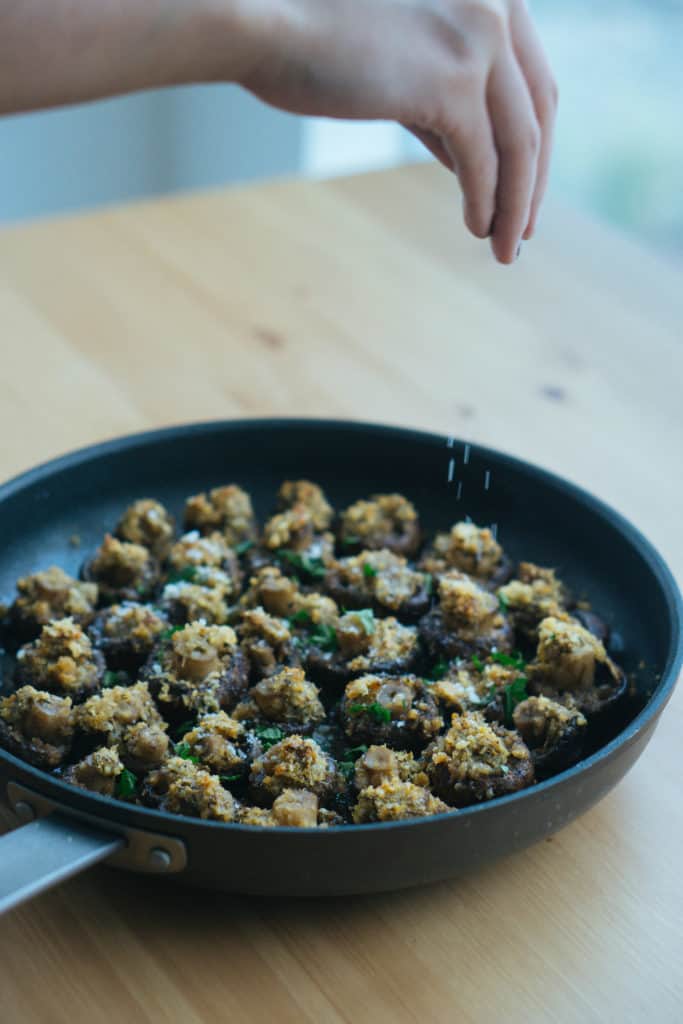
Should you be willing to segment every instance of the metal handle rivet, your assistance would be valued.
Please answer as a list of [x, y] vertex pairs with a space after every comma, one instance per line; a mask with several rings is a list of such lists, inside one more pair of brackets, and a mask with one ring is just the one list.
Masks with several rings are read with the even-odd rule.
[[14, 812], [21, 822], [26, 823], [32, 822], [36, 817], [36, 812], [32, 805], [25, 801], [19, 800], [14, 805]]
[[171, 856], [166, 850], [156, 847], [150, 850], [148, 856], [148, 865], [152, 868], [159, 871], [165, 871], [169, 869], [171, 865]]

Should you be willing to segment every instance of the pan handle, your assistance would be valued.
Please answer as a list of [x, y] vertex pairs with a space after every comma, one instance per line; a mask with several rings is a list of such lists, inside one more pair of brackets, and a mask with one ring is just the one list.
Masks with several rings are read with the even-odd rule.
[[57, 813], [53, 813], [0, 837], [0, 914], [117, 852], [126, 845], [126, 837], [98, 829]]

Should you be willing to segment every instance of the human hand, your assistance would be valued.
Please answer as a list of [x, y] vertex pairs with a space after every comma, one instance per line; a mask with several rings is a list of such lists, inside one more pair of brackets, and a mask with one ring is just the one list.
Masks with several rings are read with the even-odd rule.
[[290, 112], [353, 119], [391, 119], [410, 129], [461, 182], [466, 226], [478, 238], [490, 237], [494, 254], [501, 263], [513, 263], [523, 239], [532, 237], [547, 181], [558, 92], [524, 0], [262, 0], [254, 60], [250, 60], [240, 83], [267, 103]]

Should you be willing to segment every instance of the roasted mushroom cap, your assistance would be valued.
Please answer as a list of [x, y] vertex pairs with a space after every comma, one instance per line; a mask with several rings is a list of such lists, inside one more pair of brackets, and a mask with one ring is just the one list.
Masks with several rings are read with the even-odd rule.
[[8, 696], [0, 699], [0, 745], [12, 753], [41, 768], [52, 769], [58, 766], [69, 756], [74, 730], [71, 698], [56, 696], [27, 685]]
[[170, 637], [165, 636], [141, 672], [141, 676], [149, 683], [150, 691], [166, 718], [175, 723], [188, 718], [188, 712], [211, 713], [221, 710], [229, 711], [246, 691], [248, 683], [248, 662], [238, 645], [235, 632], [229, 626], [215, 626], [197, 622], [175, 630]]
[[238, 631], [242, 649], [249, 659], [251, 680], [255, 683], [277, 673], [284, 667], [300, 667], [301, 661], [299, 651], [294, 643], [288, 622], [270, 615], [261, 607], [242, 612]]
[[411, 568], [405, 558], [386, 549], [362, 551], [359, 555], [341, 559], [327, 572], [324, 585], [326, 590], [340, 606], [350, 609], [371, 607], [378, 615], [394, 614], [406, 621], [415, 621], [429, 609], [432, 580], [426, 575]]
[[516, 631], [529, 642], [536, 643], [538, 638], [538, 627], [543, 619], [550, 616], [565, 617], [570, 598], [569, 593], [564, 585], [556, 576], [554, 569], [541, 567], [529, 562], [521, 562], [518, 567], [516, 577], [498, 589], [498, 596]]
[[101, 683], [105, 665], [103, 655], [94, 648], [88, 636], [72, 618], [64, 618], [44, 626], [38, 639], [20, 649], [17, 655], [15, 679], [19, 685], [28, 684], [42, 690], [79, 700], [98, 689]]
[[96, 584], [77, 581], [55, 565], [46, 570], [20, 578], [17, 582], [17, 596], [9, 610], [3, 636], [3, 642], [11, 650], [37, 637], [42, 627], [55, 619], [69, 617], [82, 626], [93, 618], [98, 598], [98, 588]]
[[411, 782], [423, 786], [427, 785], [428, 779], [422, 768], [420, 760], [416, 760], [411, 751], [396, 751], [385, 745], [371, 745], [356, 758], [353, 774], [353, 782], [356, 789], [360, 791], [370, 786], [376, 787], [387, 781]]
[[255, 803], [267, 806], [286, 789], [304, 789], [315, 794], [323, 804], [344, 789], [345, 783], [332, 758], [322, 750], [314, 740], [297, 735], [292, 735], [272, 746], [252, 763], [249, 781], [249, 792]]
[[74, 710], [74, 720], [78, 733], [80, 745], [103, 745], [117, 748], [126, 767], [136, 772], [145, 770], [158, 764], [164, 759], [168, 750], [168, 738], [166, 734], [166, 724], [162, 719], [150, 694], [146, 683], [140, 682], [130, 687], [114, 686], [90, 698]]
[[325, 719], [325, 710], [320, 700], [318, 687], [306, 679], [304, 672], [301, 668], [285, 668], [274, 676], [262, 680], [250, 691], [250, 695], [257, 706], [261, 716], [269, 721], [313, 726]]
[[436, 736], [444, 724], [428, 686], [417, 677], [408, 675], [400, 676], [363, 675], [347, 684], [340, 708], [340, 718], [345, 734], [353, 744], [387, 744], [398, 749], [420, 749]]
[[90, 754], [76, 764], [68, 767], [63, 773], [62, 777], [67, 782], [75, 786], [106, 796], [114, 796], [117, 780], [125, 768], [116, 749], [108, 748], [101, 748]]
[[186, 529], [199, 531], [205, 535], [220, 532], [231, 547], [256, 538], [256, 524], [251, 499], [248, 493], [235, 484], [214, 488], [208, 493], [201, 493], [188, 499], [185, 506], [184, 523]]
[[351, 505], [342, 513], [339, 534], [339, 540], [342, 548], [350, 554], [363, 549], [378, 549], [385, 548], [393, 552], [410, 557], [417, 553], [421, 540], [421, 532], [417, 512], [413, 504], [400, 494], [377, 494], [366, 500], [360, 500]]
[[332, 521], [333, 515], [333, 510], [320, 486], [308, 480], [298, 480], [294, 481], [284, 481], [278, 492], [277, 498], [279, 511], [283, 511], [302, 504], [310, 513], [312, 525], [318, 533], [328, 529]]
[[620, 725], [627, 698], [627, 679], [622, 669], [611, 660], [600, 640], [574, 619], [549, 617], [541, 622], [538, 632], [539, 639], [536, 657], [527, 667], [530, 694], [545, 696], [580, 711], [588, 720], [586, 744], [592, 745], [602, 741]]
[[424, 753], [424, 766], [433, 792], [451, 806], [462, 807], [517, 791], [534, 782], [534, 770], [529, 750], [516, 733], [500, 726], [487, 724], [479, 712], [453, 715], [450, 729], [436, 740]]
[[531, 697], [517, 704], [513, 712], [514, 725], [531, 752], [537, 779], [545, 778], [567, 768], [580, 759], [585, 739], [587, 720], [577, 708], [571, 708], [545, 697]]
[[354, 823], [359, 824], [386, 821], [393, 821], [426, 816], [447, 812], [451, 809], [442, 800], [435, 796], [427, 789], [409, 782], [403, 782], [397, 779], [392, 779], [375, 786], [370, 786], [360, 791], [352, 813]]
[[403, 625], [395, 618], [375, 619], [370, 609], [349, 612], [339, 617], [335, 627], [315, 628], [304, 634], [302, 640], [305, 664], [312, 677], [322, 683], [337, 689], [355, 676], [370, 673], [407, 674], [416, 667], [420, 654], [416, 628]]
[[505, 556], [502, 548], [489, 528], [482, 528], [471, 522], [460, 521], [454, 524], [448, 532], [437, 533], [432, 544], [421, 558], [420, 567], [426, 571], [438, 575], [450, 569], [455, 569], [474, 577], [481, 583], [491, 587], [500, 586], [512, 574], [512, 562]]
[[236, 807], [232, 794], [222, 786], [219, 778], [196, 766], [192, 761], [178, 757], [171, 757], [162, 766], [147, 775], [141, 790], [141, 800], [148, 805], [172, 813], [205, 819], [229, 822], [235, 819]]
[[148, 549], [140, 545], [122, 541], [117, 538], [107, 534], [102, 544], [93, 557], [83, 565], [82, 576], [86, 581], [98, 583], [100, 600], [105, 603], [124, 601], [146, 600], [151, 597], [159, 579], [159, 566], [157, 561]]
[[146, 547], [158, 560], [162, 560], [169, 550], [174, 534], [174, 519], [160, 502], [149, 498], [136, 501], [126, 509], [116, 527], [115, 534], [121, 540]]
[[243, 778], [248, 771], [252, 758], [261, 750], [254, 743], [253, 737], [239, 722], [222, 711], [201, 717], [193, 728], [183, 735], [182, 742], [188, 749], [190, 756], [197, 758], [200, 765], [210, 771], [222, 777], [223, 782], [236, 782]]
[[457, 658], [485, 657], [492, 651], [507, 651], [511, 649], [513, 634], [510, 624], [500, 609], [497, 598], [473, 579], [456, 570], [450, 570], [438, 580], [439, 606], [420, 619], [419, 632], [430, 656], [435, 661], [442, 659], [447, 661]]
[[147, 660], [159, 636], [167, 627], [167, 622], [158, 612], [147, 606], [131, 602], [124, 602], [109, 606], [98, 614], [89, 628], [88, 633], [93, 643], [102, 653], [109, 669], [134, 672]]

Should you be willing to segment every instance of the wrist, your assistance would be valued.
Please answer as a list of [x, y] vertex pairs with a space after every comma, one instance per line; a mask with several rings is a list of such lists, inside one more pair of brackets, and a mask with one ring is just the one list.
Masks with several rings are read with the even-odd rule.
[[[201, 76], [203, 80], [229, 82], [243, 84], [248, 81], [256, 69], [271, 59], [276, 52], [282, 52], [283, 33], [287, 19], [287, 9], [290, 5], [289, 0], [202, 0], [198, 14], [202, 41]], [[278, 39], [280, 45], [274, 45]]]

